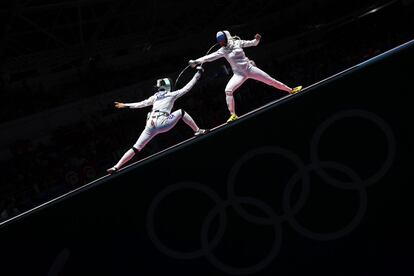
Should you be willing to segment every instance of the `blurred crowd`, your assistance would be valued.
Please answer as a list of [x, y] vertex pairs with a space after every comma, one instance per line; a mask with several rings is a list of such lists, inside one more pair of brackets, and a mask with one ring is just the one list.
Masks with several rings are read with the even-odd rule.
[[[80, 122], [53, 130], [50, 141], [46, 143], [32, 141], [28, 138], [24, 140], [16, 141], [10, 147], [12, 158], [0, 164], [2, 168], [0, 191], [0, 221], [11, 217], [36, 205], [87, 183], [105, 174], [105, 169], [112, 165], [136, 140], [144, 127], [147, 110], [143, 111], [124, 110], [115, 112], [109, 102], [107, 109]], [[317, 43], [304, 43], [297, 52], [271, 60], [260, 58], [255, 60], [258, 66], [281, 81], [292, 86], [301, 84], [307, 86], [381, 53], [413, 38], [408, 19], [399, 17], [400, 22], [378, 20], [374, 18], [362, 18], [332, 30]], [[229, 68], [224, 61], [220, 61], [220, 66], [216, 66], [214, 70], [208, 70], [193, 91], [176, 102], [175, 109], [184, 108], [202, 128], [211, 128], [223, 123], [228, 116], [223, 88], [230, 77]], [[235, 97], [238, 114], [242, 114], [285, 95], [284, 93], [253, 81], [248, 81], [238, 92]], [[47, 94], [41, 86], [35, 88], [22, 86], [20, 91], [16, 91], [16, 95], [24, 94], [34, 100], [18, 102], [18, 97], [2, 100], [16, 107], [14, 115], [26, 112], [31, 108], [41, 110], [65, 102], [54, 93]], [[89, 83], [96, 83], [96, 92], [104, 86], [110, 89], [133, 83], [135, 73], [111, 75], [112, 70], [105, 71], [92, 71], [86, 82], [72, 89], [87, 91]], [[176, 128], [166, 134], [157, 136], [134, 160], [138, 160], [192, 136], [192, 131], [181, 122]], [[396, 25], [403, 26], [399, 32], [395, 32]], [[7, 80], [3, 79], [1, 85], [7, 85]], [[107, 114], [110, 119], [102, 120]], [[3, 113], [2, 118], [8, 118]]]

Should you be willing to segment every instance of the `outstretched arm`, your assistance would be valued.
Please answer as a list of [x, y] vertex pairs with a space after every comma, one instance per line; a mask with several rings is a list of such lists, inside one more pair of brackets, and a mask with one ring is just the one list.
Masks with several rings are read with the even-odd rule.
[[251, 40], [241, 40], [241, 47], [244, 48], [248, 47], [257, 46], [259, 44], [261, 37], [261, 35], [260, 34], [256, 34], [255, 37], [255, 39]]
[[134, 103], [127, 103], [115, 102], [115, 107], [119, 109], [125, 108], [129, 108], [133, 109], [137, 108], [141, 108], [152, 105], [154, 102], [155, 98], [156, 97], [152, 96], [151, 97], [143, 101]]
[[198, 69], [198, 71], [188, 83], [182, 88], [176, 91], [170, 92], [169, 94], [176, 98], [178, 98], [182, 96], [191, 90], [196, 83], [200, 78], [201, 76], [201, 71], [202, 73], [204, 69], [200, 66], [196, 68]]
[[222, 50], [221, 49], [217, 50], [217, 51], [210, 54], [202, 57], [195, 60], [190, 60], [189, 63], [192, 66], [190, 67], [194, 67], [198, 65], [198, 64], [202, 64], [206, 62], [210, 62], [218, 59], [222, 57], [223, 57], [224, 54]]

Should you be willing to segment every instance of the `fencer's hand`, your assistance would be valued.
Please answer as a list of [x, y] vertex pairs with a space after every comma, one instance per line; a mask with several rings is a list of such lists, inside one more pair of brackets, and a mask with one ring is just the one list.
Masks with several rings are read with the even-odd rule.
[[261, 35], [260, 34], [256, 34], [255, 37], [256, 40], [260, 40], [261, 39]]
[[204, 71], [204, 70], [202, 66], [200, 65], [196, 67], [196, 68], [199, 74], [200, 72], [200, 74], [205, 72]]
[[118, 102], [114, 102], [115, 106], [115, 108], [122, 109], [122, 108], [126, 108], [126, 105], [124, 103]]
[[194, 60], [190, 60], [189, 63], [189, 64], [192, 68], [196, 67], [198, 63]]

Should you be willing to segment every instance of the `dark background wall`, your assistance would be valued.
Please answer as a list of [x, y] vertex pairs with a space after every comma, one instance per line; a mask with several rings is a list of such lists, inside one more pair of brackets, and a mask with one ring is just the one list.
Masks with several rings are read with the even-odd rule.
[[[1, 10], [0, 91], [4, 103], [0, 113], [0, 161], [2, 169], [0, 192], [0, 212], [2, 221], [103, 175], [106, 168], [112, 165], [135, 140], [143, 127], [147, 110], [119, 112], [113, 108], [112, 101], [138, 101], [150, 95], [153, 82], [160, 77], [169, 76], [175, 79], [188, 60], [203, 55], [214, 42], [216, 30], [227, 29], [247, 40], [258, 32], [264, 36], [259, 47], [246, 50], [247, 54], [264, 70], [289, 85], [309, 85], [411, 39], [413, 20], [413, 1], [321, 1], [199, 1], [197, 6], [187, 1], [172, 3], [165, 1], [142, 3], [135, 1], [15, 1], [3, 2]], [[230, 77], [227, 63], [223, 61], [207, 64], [204, 78], [190, 94], [177, 102], [176, 108], [185, 108], [202, 127], [213, 127], [225, 121], [228, 117], [222, 88]], [[242, 114], [285, 95], [253, 81], [248, 81], [236, 96], [238, 113]], [[151, 142], [138, 158], [148, 156], [191, 136], [191, 131], [180, 124], [174, 131]], [[182, 85], [191, 77], [192, 71], [186, 71], [178, 85]]]
[[414, 47], [411, 43], [372, 62], [361, 65], [340, 76], [237, 121], [206, 136], [186, 143], [157, 157], [131, 167], [112, 177], [103, 180], [1, 228], [2, 272], [6, 275], [81, 275], [91, 274], [110, 275], [163, 275], [170, 273], [185, 275], [295, 275], [311, 274], [326, 275], [411, 275], [413, 271], [411, 263], [413, 239], [410, 162], [413, 152], [411, 119], [412, 115], [405, 83], [412, 73], [401, 68], [409, 68], [414, 55]]
[[[213, 43], [216, 30], [226, 29], [248, 40], [258, 33], [264, 35], [261, 44], [245, 51], [258, 66], [289, 85], [310, 85], [413, 38], [413, 1], [207, 1], [196, 5], [188, 1], [170, 2], [104, 1], [83, 0], [79, 1], [3, 1], [0, 8], [0, 92], [4, 101], [0, 112], [0, 166], [0, 221], [5, 220], [98, 178], [134, 143], [144, 124], [147, 110], [117, 111], [112, 107], [113, 100], [138, 101], [150, 95], [152, 86], [157, 78], [167, 76], [176, 78], [189, 59], [202, 56]], [[174, 258], [158, 251], [145, 230], [149, 208], [158, 192], [179, 181], [196, 181], [216, 191], [224, 201], [227, 196], [225, 188], [232, 166], [251, 150], [270, 145], [285, 148], [296, 153], [306, 164], [310, 163], [309, 146], [314, 131], [327, 119], [342, 111], [364, 109], [354, 120], [343, 119], [345, 128], [333, 127], [321, 138], [321, 153], [328, 160], [341, 161], [355, 172], [343, 167], [332, 174], [345, 180], [368, 177], [380, 169], [386, 155], [387, 143], [380, 128], [370, 121], [382, 118], [395, 137], [396, 153], [391, 166], [376, 184], [366, 189], [367, 209], [357, 231], [330, 244], [304, 239], [282, 221], [283, 243], [275, 259], [260, 272], [266, 275], [282, 271], [286, 274], [298, 274], [303, 268], [327, 274], [331, 270], [338, 275], [390, 272], [397, 268], [402, 275], [410, 256], [405, 250], [410, 243], [410, 201], [405, 200], [410, 158], [413, 149], [408, 98], [412, 56], [406, 52], [400, 57], [305, 94], [251, 120], [200, 140], [191, 147], [163, 157], [152, 164], [115, 179], [12, 226], [4, 228], [1, 237], [6, 240], [2, 267], [22, 261], [21, 272], [30, 266], [34, 274], [44, 275], [56, 259], [65, 261], [66, 275], [80, 274], [80, 264], [91, 272], [136, 274], [144, 271], [148, 274], [160, 275], [172, 269], [189, 275], [206, 268], [206, 275], [227, 272], [202, 258], [188, 261]], [[202, 127], [214, 127], [228, 119], [223, 90], [229, 76], [227, 63], [223, 60], [205, 65], [206, 73], [191, 93], [177, 102], [176, 107], [187, 109]], [[209, 201], [198, 210], [199, 194], [189, 191], [178, 196], [161, 217], [157, 230], [172, 248], [187, 250], [199, 247], [198, 230], [211, 206]], [[316, 203], [299, 217], [301, 222], [318, 232], [340, 229], [356, 210], [358, 195], [363, 199], [365, 191], [345, 191], [345, 195], [326, 193], [323, 188], [311, 191]], [[236, 220], [234, 229], [216, 251], [228, 264], [252, 264], [270, 250], [264, 245], [272, 238], [259, 229], [249, 229], [234, 212], [228, 215]], [[266, 155], [250, 162], [254, 170], [243, 169], [241, 189], [250, 197], [257, 197], [281, 212], [282, 198], [275, 201], [269, 194], [283, 195], [283, 191], [270, 184], [276, 172], [285, 171], [285, 163]], [[284, 94], [254, 81], [247, 81], [236, 96], [238, 114], [244, 114], [271, 101], [281, 98]], [[134, 161], [144, 158], [190, 137], [193, 133], [180, 123], [175, 129], [151, 142]], [[176, 229], [168, 227], [175, 224], [177, 212], [185, 222]], [[267, 215], [261, 204], [249, 212]], [[243, 240], [257, 234], [263, 243]], [[181, 86], [194, 73], [188, 70], [183, 76]], [[284, 183], [293, 175], [288, 173], [279, 180]], [[355, 264], [363, 264], [365, 270], [353, 270]], [[143, 258], [138, 267], [135, 261], [138, 256]], [[45, 248], [43, 256], [38, 248]]]

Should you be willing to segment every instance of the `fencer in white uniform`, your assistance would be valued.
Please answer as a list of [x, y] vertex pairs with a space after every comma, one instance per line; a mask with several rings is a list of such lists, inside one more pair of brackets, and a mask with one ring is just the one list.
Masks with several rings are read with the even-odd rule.
[[221, 47], [219, 50], [210, 54], [194, 60], [190, 60], [189, 64], [193, 67], [204, 63], [213, 61], [223, 57], [228, 61], [231, 66], [233, 73], [232, 77], [225, 88], [226, 100], [229, 111], [231, 115], [227, 122], [235, 121], [238, 118], [235, 111], [235, 104], [233, 95], [236, 91], [247, 79], [251, 78], [292, 94], [299, 92], [303, 88], [300, 86], [292, 88], [276, 80], [257, 67], [253, 61], [248, 59], [245, 54], [243, 48], [255, 46], [259, 44], [261, 37], [259, 34], [255, 34], [255, 39], [251, 40], [242, 40], [237, 37], [232, 37], [229, 31], [219, 31], [216, 36], [217, 40]]
[[143, 149], [148, 142], [157, 135], [168, 131], [173, 128], [181, 118], [186, 124], [192, 128], [195, 136], [206, 134], [209, 130], [205, 129], [200, 129], [190, 115], [182, 109], [177, 110], [171, 113], [176, 100], [191, 90], [201, 76], [203, 69], [199, 66], [197, 68], [198, 72], [193, 77], [190, 82], [186, 84], [183, 88], [176, 91], [171, 91], [172, 86], [172, 82], [169, 78], [159, 79], [156, 86], [158, 91], [154, 95], [143, 101], [135, 103], [125, 103], [115, 102], [115, 108], [142, 108], [152, 105], [152, 111], [148, 113], [147, 120], [145, 128], [136, 142], [131, 149], [126, 152], [116, 165], [108, 169], [107, 172], [111, 174], [116, 172], [136, 154]]

